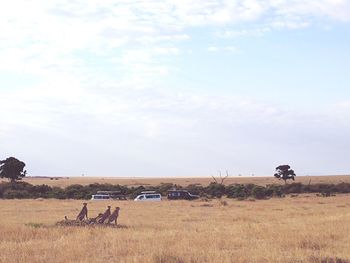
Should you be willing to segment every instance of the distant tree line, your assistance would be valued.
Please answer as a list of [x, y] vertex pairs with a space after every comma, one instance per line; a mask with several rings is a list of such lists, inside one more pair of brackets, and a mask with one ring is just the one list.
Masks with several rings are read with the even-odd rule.
[[261, 186], [253, 184], [239, 184], [225, 185], [214, 182], [206, 186], [198, 184], [191, 184], [186, 187], [182, 187], [175, 184], [165, 183], [155, 186], [146, 186], [130, 187], [121, 185], [105, 184], [90, 184], [85, 186], [77, 184], [71, 185], [65, 188], [53, 187], [46, 185], [34, 185], [24, 182], [2, 182], [0, 185], [0, 198], [7, 199], [47, 198], [64, 199], [90, 199], [92, 195], [97, 193], [97, 191], [120, 191], [120, 194], [124, 195], [128, 198], [133, 199], [144, 190], [152, 190], [161, 193], [164, 197], [170, 189], [185, 189], [204, 198], [218, 198], [225, 197], [243, 200], [248, 198], [263, 199], [274, 197], [282, 197], [288, 194], [313, 193], [319, 193], [325, 196], [338, 193], [350, 193], [350, 183], [328, 184], [307, 184], [295, 183], [283, 185], [273, 185]]
[[218, 178], [213, 177], [214, 181], [207, 186], [203, 186], [199, 184], [191, 184], [184, 188], [171, 183], [163, 183], [157, 186], [145, 186], [132, 187], [108, 184], [100, 184], [96, 183], [85, 186], [77, 184], [71, 185], [65, 188], [53, 187], [46, 185], [32, 185], [28, 183], [19, 181], [26, 176], [25, 163], [13, 157], [10, 157], [4, 160], [0, 160], [0, 178], [8, 178], [9, 182], [0, 183], [0, 198], [8, 199], [23, 198], [45, 198], [68, 199], [90, 199], [92, 195], [97, 193], [97, 191], [116, 191], [128, 198], [133, 199], [143, 191], [148, 190], [153, 190], [165, 196], [168, 190], [175, 189], [185, 189], [196, 195], [206, 198], [219, 198], [224, 197], [240, 199], [252, 198], [259, 199], [264, 199], [272, 197], [282, 197], [287, 194], [312, 193], [319, 193], [325, 196], [329, 196], [334, 193], [350, 193], [350, 183], [330, 184], [310, 184], [306, 185], [299, 183], [286, 184], [286, 181], [290, 179], [294, 181], [295, 173], [289, 165], [280, 165], [276, 167], [276, 172], [274, 175], [277, 179], [285, 181], [285, 185], [272, 185], [262, 186], [251, 184], [237, 184], [225, 185], [224, 182], [229, 175], [226, 170], [226, 176], [222, 176], [221, 171]]

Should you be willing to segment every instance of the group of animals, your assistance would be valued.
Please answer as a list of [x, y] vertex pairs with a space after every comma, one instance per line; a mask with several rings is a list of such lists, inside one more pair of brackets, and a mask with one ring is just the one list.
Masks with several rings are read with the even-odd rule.
[[[114, 222], [116, 226], [117, 224], [117, 220], [119, 216], [120, 207], [116, 207], [114, 211], [111, 214], [111, 206], [108, 206], [106, 211], [103, 213], [99, 213], [97, 217], [92, 218], [88, 218], [88, 212], [87, 203], [83, 203], [83, 207], [80, 212], [76, 218], [76, 221], [80, 221], [81, 222], [85, 220], [90, 224], [110, 224]], [[67, 220], [68, 220], [66, 216], [65, 218]]]

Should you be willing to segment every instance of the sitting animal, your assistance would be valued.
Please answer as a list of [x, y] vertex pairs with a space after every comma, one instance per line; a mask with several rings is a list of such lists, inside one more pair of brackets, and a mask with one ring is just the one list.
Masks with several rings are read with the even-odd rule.
[[109, 224], [113, 222], [114, 220], [114, 222], [117, 226], [117, 220], [119, 216], [120, 207], [116, 207], [112, 214], [109, 216], [108, 221], [107, 223]]
[[101, 217], [102, 218], [99, 218], [98, 222], [99, 224], [103, 224], [106, 220], [111, 214], [110, 210], [111, 206], [108, 206], [106, 211], [105, 211]]
[[85, 216], [87, 220], [88, 218], [88, 214], [87, 203], [83, 203], [83, 207], [79, 214], [78, 215], [76, 219], [76, 220], [80, 221], [84, 220]]

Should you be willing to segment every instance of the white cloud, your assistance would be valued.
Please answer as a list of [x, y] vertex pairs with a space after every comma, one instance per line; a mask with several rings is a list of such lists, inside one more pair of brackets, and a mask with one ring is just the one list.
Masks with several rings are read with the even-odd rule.
[[233, 30], [226, 30], [219, 32], [216, 33], [216, 37], [217, 36], [220, 38], [228, 38], [249, 37], [261, 37], [265, 35], [267, 33], [271, 31], [271, 28], [269, 27], [262, 27], [260, 28], [249, 29]]
[[214, 46], [211, 46], [206, 49], [211, 52], [215, 52], [219, 51], [219, 48]]
[[[93, 0], [88, 2], [80, 0], [76, 1], [53, 1], [35, 0], [31, 1], [15, 0], [2, 5], [0, 13], [0, 59], [2, 63], [0, 70], [24, 71], [28, 73], [46, 75], [53, 71], [69, 73], [78, 78], [96, 74], [96, 80], [101, 79], [89, 62], [89, 56], [98, 56], [102, 59], [114, 59], [127, 64], [117, 65], [126, 68], [130, 64], [125, 58], [126, 54], [135, 53], [135, 49], [145, 53], [150, 52], [149, 61], [141, 66], [141, 60], [136, 66], [138, 72], [145, 70], [144, 74], [151, 77], [159, 73], [165, 76], [169, 71], [169, 66], [159, 61], [159, 56], [185, 54], [179, 44], [184, 41], [191, 41], [193, 37], [190, 32], [195, 28], [213, 27], [213, 31], [221, 31], [218, 36], [226, 38], [249, 36], [260, 36], [275, 29], [287, 28], [292, 29], [306, 27], [311, 25], [319, 20], [331, 19], [337, 21], [348, 21], [350, 17], [350, 1], [340, 0], [305, 1], [297, 0], [290, 1], [282, 0], [246, 0], [242, 1], [210, 0], [122, 1], [105, 0], [101, 1]], [[226, 47], [226, 51], [234, 51], [235, 48]], [[151, 83], [155, 80], [150, 78]]]
[[350, 18], [350, 2], [346, 0], [320, 0], [322, 1], [313, 0], [309, 1], [295, 0], [292, 1], [282, 0], [273, 1], [270, 1], [272, 7], [277, 15], [289, 17], [308, 17], [327, 17], [335, 20], [344, 21], [348, 21]]
[[155, 47], [154, 49], [153, 47], [153, 52], [160, 55], [165, 55], [170, 54], [177, 55], [181, 52], [180, 51], [178, 48], [174, 47]]
[[[334, 119], [334, 114], [303, 114], [287, 111], [277, 105], [261, 103], [251, 99], [227, 96], [168, 92], [158, 89], [142, 90], [118, 87], [102, 93], [81, 88], [78, 83], [57, 82], [53, 89], [47, 89], [45, 85], [25, 91], [13, 91], [3, 94], [0, 109], [2, 120], [0, 145], [4, 154], [11, 154], [23, 156], [33, 174], [68, 175], [84, 173], [90, 175], [119, 175], [123, 176], [146, 175], [160, 176], [165, 175], [208, 175], [212, 169], [229, 169], [236, 174], [241, 173], [246, 174], [268, 172], [277, 162], [290, 161], [296, 163], [304, 172], [308, 171], [308, 164], [303, 164], [306, 154], [321, 157], [322, 146], [330, 152], [342, 145], [350, 129], [341, 118]], [[101, 157], [105, 163], [102, 169], [99, 164]], [[328, 156], [330, 162], [339, 162], [339, 154], [337, 161]], [[252, 157], [256, 166], [250, 166]], [[46, 164], [39, 165], [40, 160], [45, 160]], [[297, 157], [294, 152], [305, 153]], [[259, 156], [265, 161], [259, 163]], [[67, 158], [74, 160], [72, 165]], [[323, 168], [331, 169], [324, 164]], [[62, 162], [66, 164], [61, 168]], [[336, 114], [340, 113], [332, 110]]]
[[224, 46], [220, 47], [216, 46], [211, 46], [206, 49], [210, 52], [217, 52], [222, 51], [231, 53], [235, 53], [238, 52], [238, 48], [234, 46]]

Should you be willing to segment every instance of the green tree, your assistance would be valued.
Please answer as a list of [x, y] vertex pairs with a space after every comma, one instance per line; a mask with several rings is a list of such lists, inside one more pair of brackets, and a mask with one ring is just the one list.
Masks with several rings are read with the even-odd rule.
[[286, 184], [286, 182], [287, 180], [292, 179], [294, 182], [295, 178], [294, 178], [296, 175], [294, 171], [295, 170], [289, 169], [292, 168], [288, 165], [281, 165], [277, 167], [276, 168], [276, 172], [278, 172], [273, 175], [280, 180], [284, 180]]
[[26, 174], [26, 170], [24, 170], [25, 164], [25, 163], [13, 157], [10, 157], [5, 160], [0, 160], [0, 178], [6, 178], [10, 180], [11, 182], [15, 182], [17, 180], [21, 180]]

